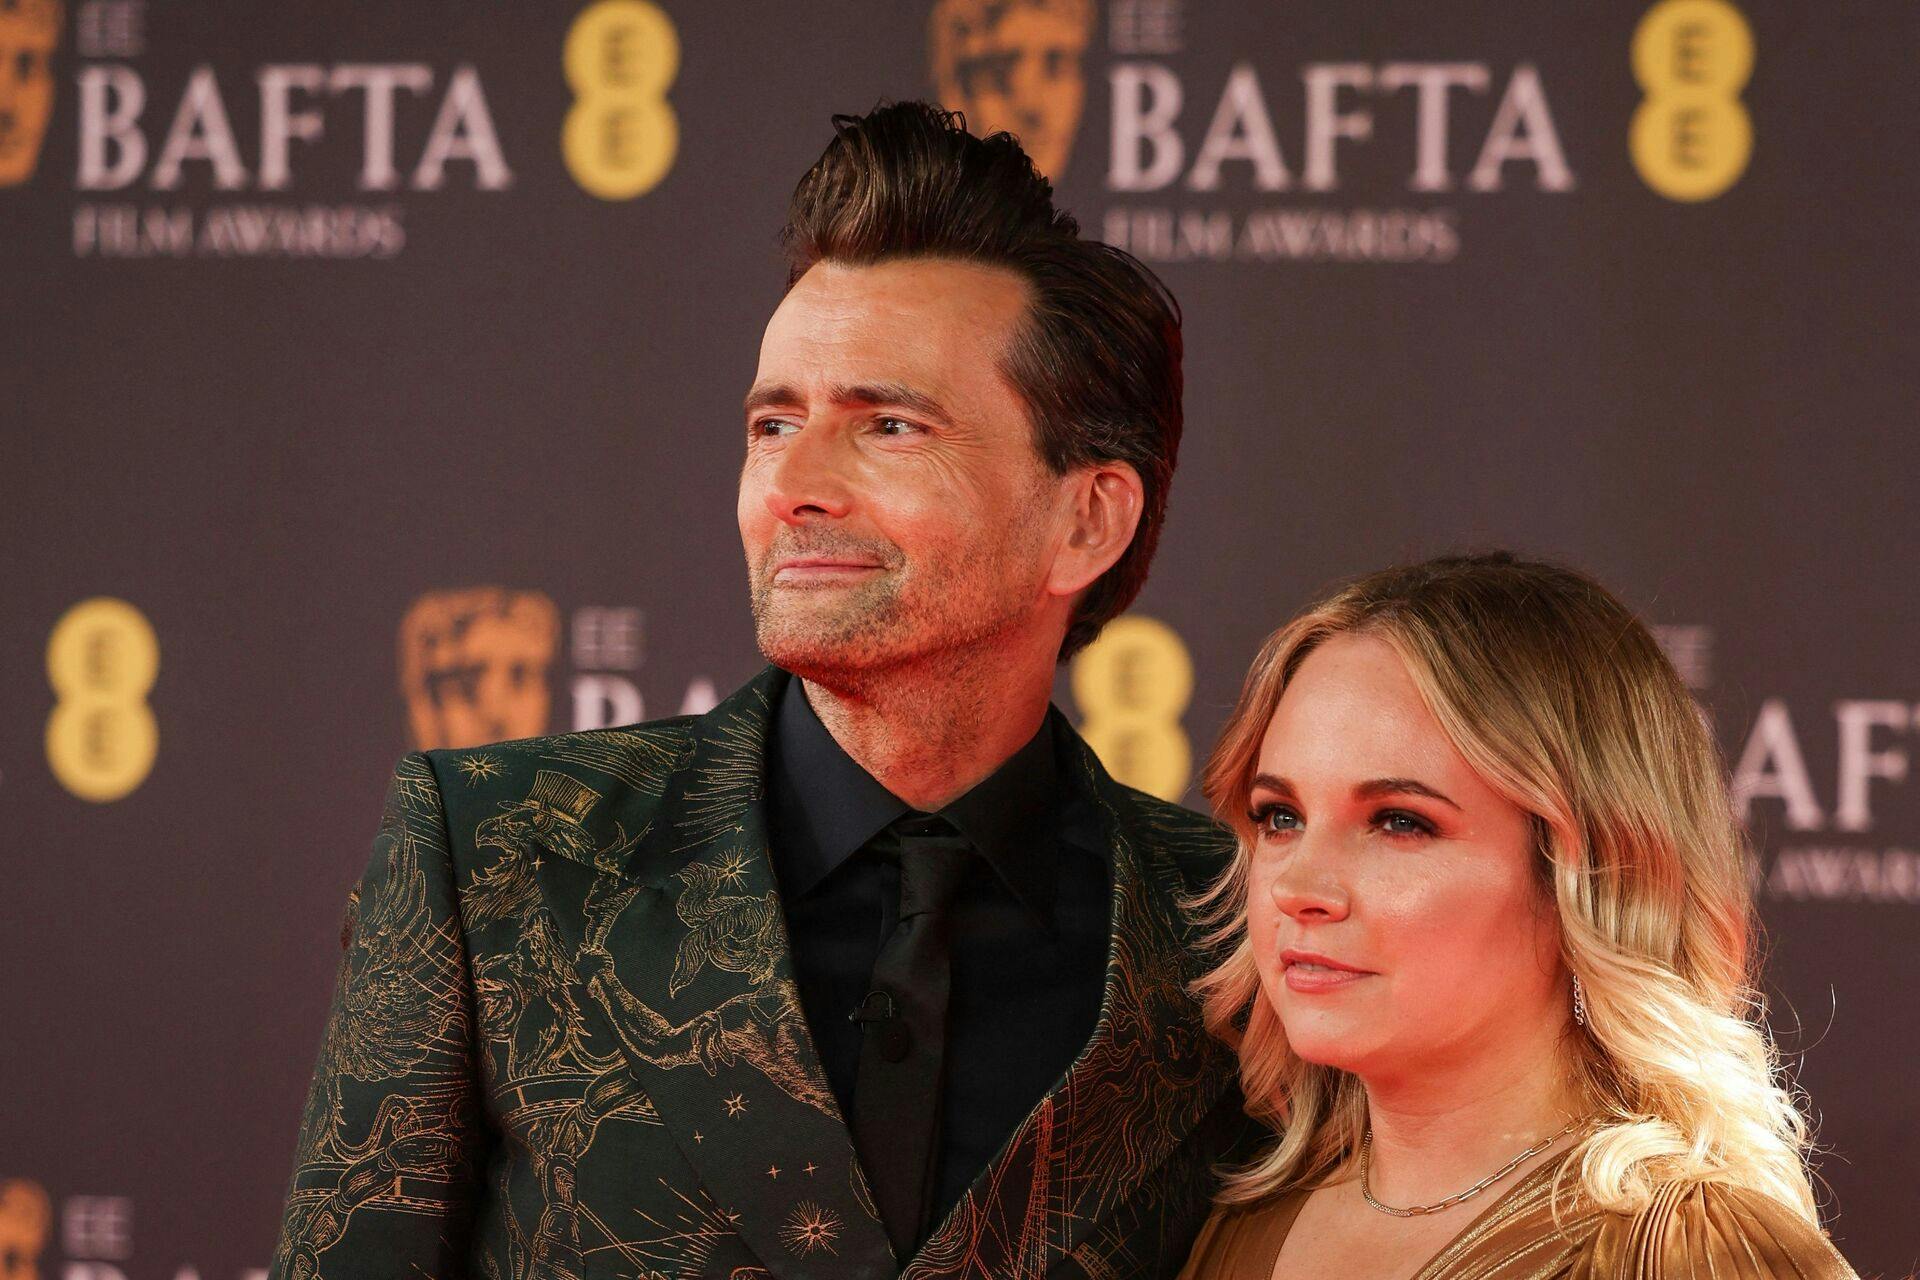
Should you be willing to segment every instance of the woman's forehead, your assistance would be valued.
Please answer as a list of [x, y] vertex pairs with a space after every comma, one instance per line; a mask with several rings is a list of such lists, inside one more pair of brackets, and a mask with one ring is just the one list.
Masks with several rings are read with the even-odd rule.
[[1414, 777], [1438, 786], [1442, 778], [1456, 785], [1473, 772], [1433, 716], [1397, 651], [1377, 636], [1340, 635], [1323, 642], [1303, 660], [1280, 699], [1261, 743], [1257, 771], [1289, 778], [1299, 785], [1338, 785], [1384, 777]]

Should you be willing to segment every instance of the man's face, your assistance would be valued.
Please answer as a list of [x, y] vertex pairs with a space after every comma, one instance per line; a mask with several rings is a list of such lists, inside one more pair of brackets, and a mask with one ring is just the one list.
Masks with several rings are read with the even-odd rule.
[[749, 570], [758, 643], [770, 661], [809, 678], [826, 681], [962, 654], [1048, 626], [1046, 572], [1072, 513], [1066, 480], [1051, 474], [1037, 453], [1027, 406], [1000, 373], [1001, 356], [1026, 312], [1028, 286], [1011, 271], [945, 260], [909, 259], [864, 266], [818, 263], [796, 283], [768, 323], [746, 412], [747, 446], [737, 512]]

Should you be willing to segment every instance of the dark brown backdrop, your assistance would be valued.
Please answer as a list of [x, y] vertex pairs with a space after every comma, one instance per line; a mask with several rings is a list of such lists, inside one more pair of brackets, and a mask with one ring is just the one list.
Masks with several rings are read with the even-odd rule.
[[[1162, 272], [1187, 309], [1189, 431], [1165, 543], [1137, 625], [1061, 684], [1061, 700], [1124, 772], [1181, 795], [1260, 638], [1331, 578], [1442, 549], [1506, 544], [1592, 569], [1658, 624], [1720, 730], [1755, 830], [1773, 1020], [1818, 1116], [1834, 1234], [1862, 1271], [1905, 1274], [1920, 1261], [1914, 1226], [1920, 821], [1915, 399], [1916, 11], [1903, 4], [1478, 5], [861, 3], [256, 5], [223, 0], [11, 0], [0, 8], [0, 346], [8, 373], [0, 400], [0, 857], [0, 1217], [50, 1276], [237, 1277], [265, 1263], [335, 962], [341, 906], [363, 862], [387, 768], [406, 748], [676, 713], [756, 669], [732, 514], [741, 397], [782, 276], [773, 237], [787, 190], [827, 139], [829, 113], [931, 94], [1029, 132], [1090, 232], [1127, 243]], [[147, 626], [159, 658], [149, 691], [141, 662]]]

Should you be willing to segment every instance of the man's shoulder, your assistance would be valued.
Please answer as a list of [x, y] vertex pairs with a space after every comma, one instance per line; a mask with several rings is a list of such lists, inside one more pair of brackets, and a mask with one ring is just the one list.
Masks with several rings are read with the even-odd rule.
[[581, 823], [591, 822], [607, 801], [619, 801], [610, 807], [624, 808], [635, 799], [658, 800], [691, 756], [699, 717], [680, 716], [624, 726], [522, 738], [469, 747], [436, 749], [423, 752], [434, 773], [449, 811], [533, 803], [553, 810], [557, 815]]
[[1165, 859], [1173, 865], [1190, 893], [1209, 887], [1231, 861], [1237, 844], [1232, 832], [1209, 816], [1180, 804], [1116, 783], [1128, 803], [1135, 832], [1152, 856]]

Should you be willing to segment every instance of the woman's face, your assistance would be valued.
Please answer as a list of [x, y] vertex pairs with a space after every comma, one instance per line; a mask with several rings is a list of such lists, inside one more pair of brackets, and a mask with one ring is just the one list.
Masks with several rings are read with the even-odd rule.
[[1292, 1050], [1303, 1058], [1373, 1079], [1434, 1070], [1551, 1043], [1569, 1016], [1558, 955], [1557, 920], [1536, 875], [1527, 814], [1491, 790], [1450, 743], [1392, 648], [1378, 638], [1347, 634], [1325, 641], [1304, 659], [1280, 701], [1263, 739], [1250, 800], [1255, 834], [1249, 880], [1248, 929], [1264, 995], [1279, 1015]]

